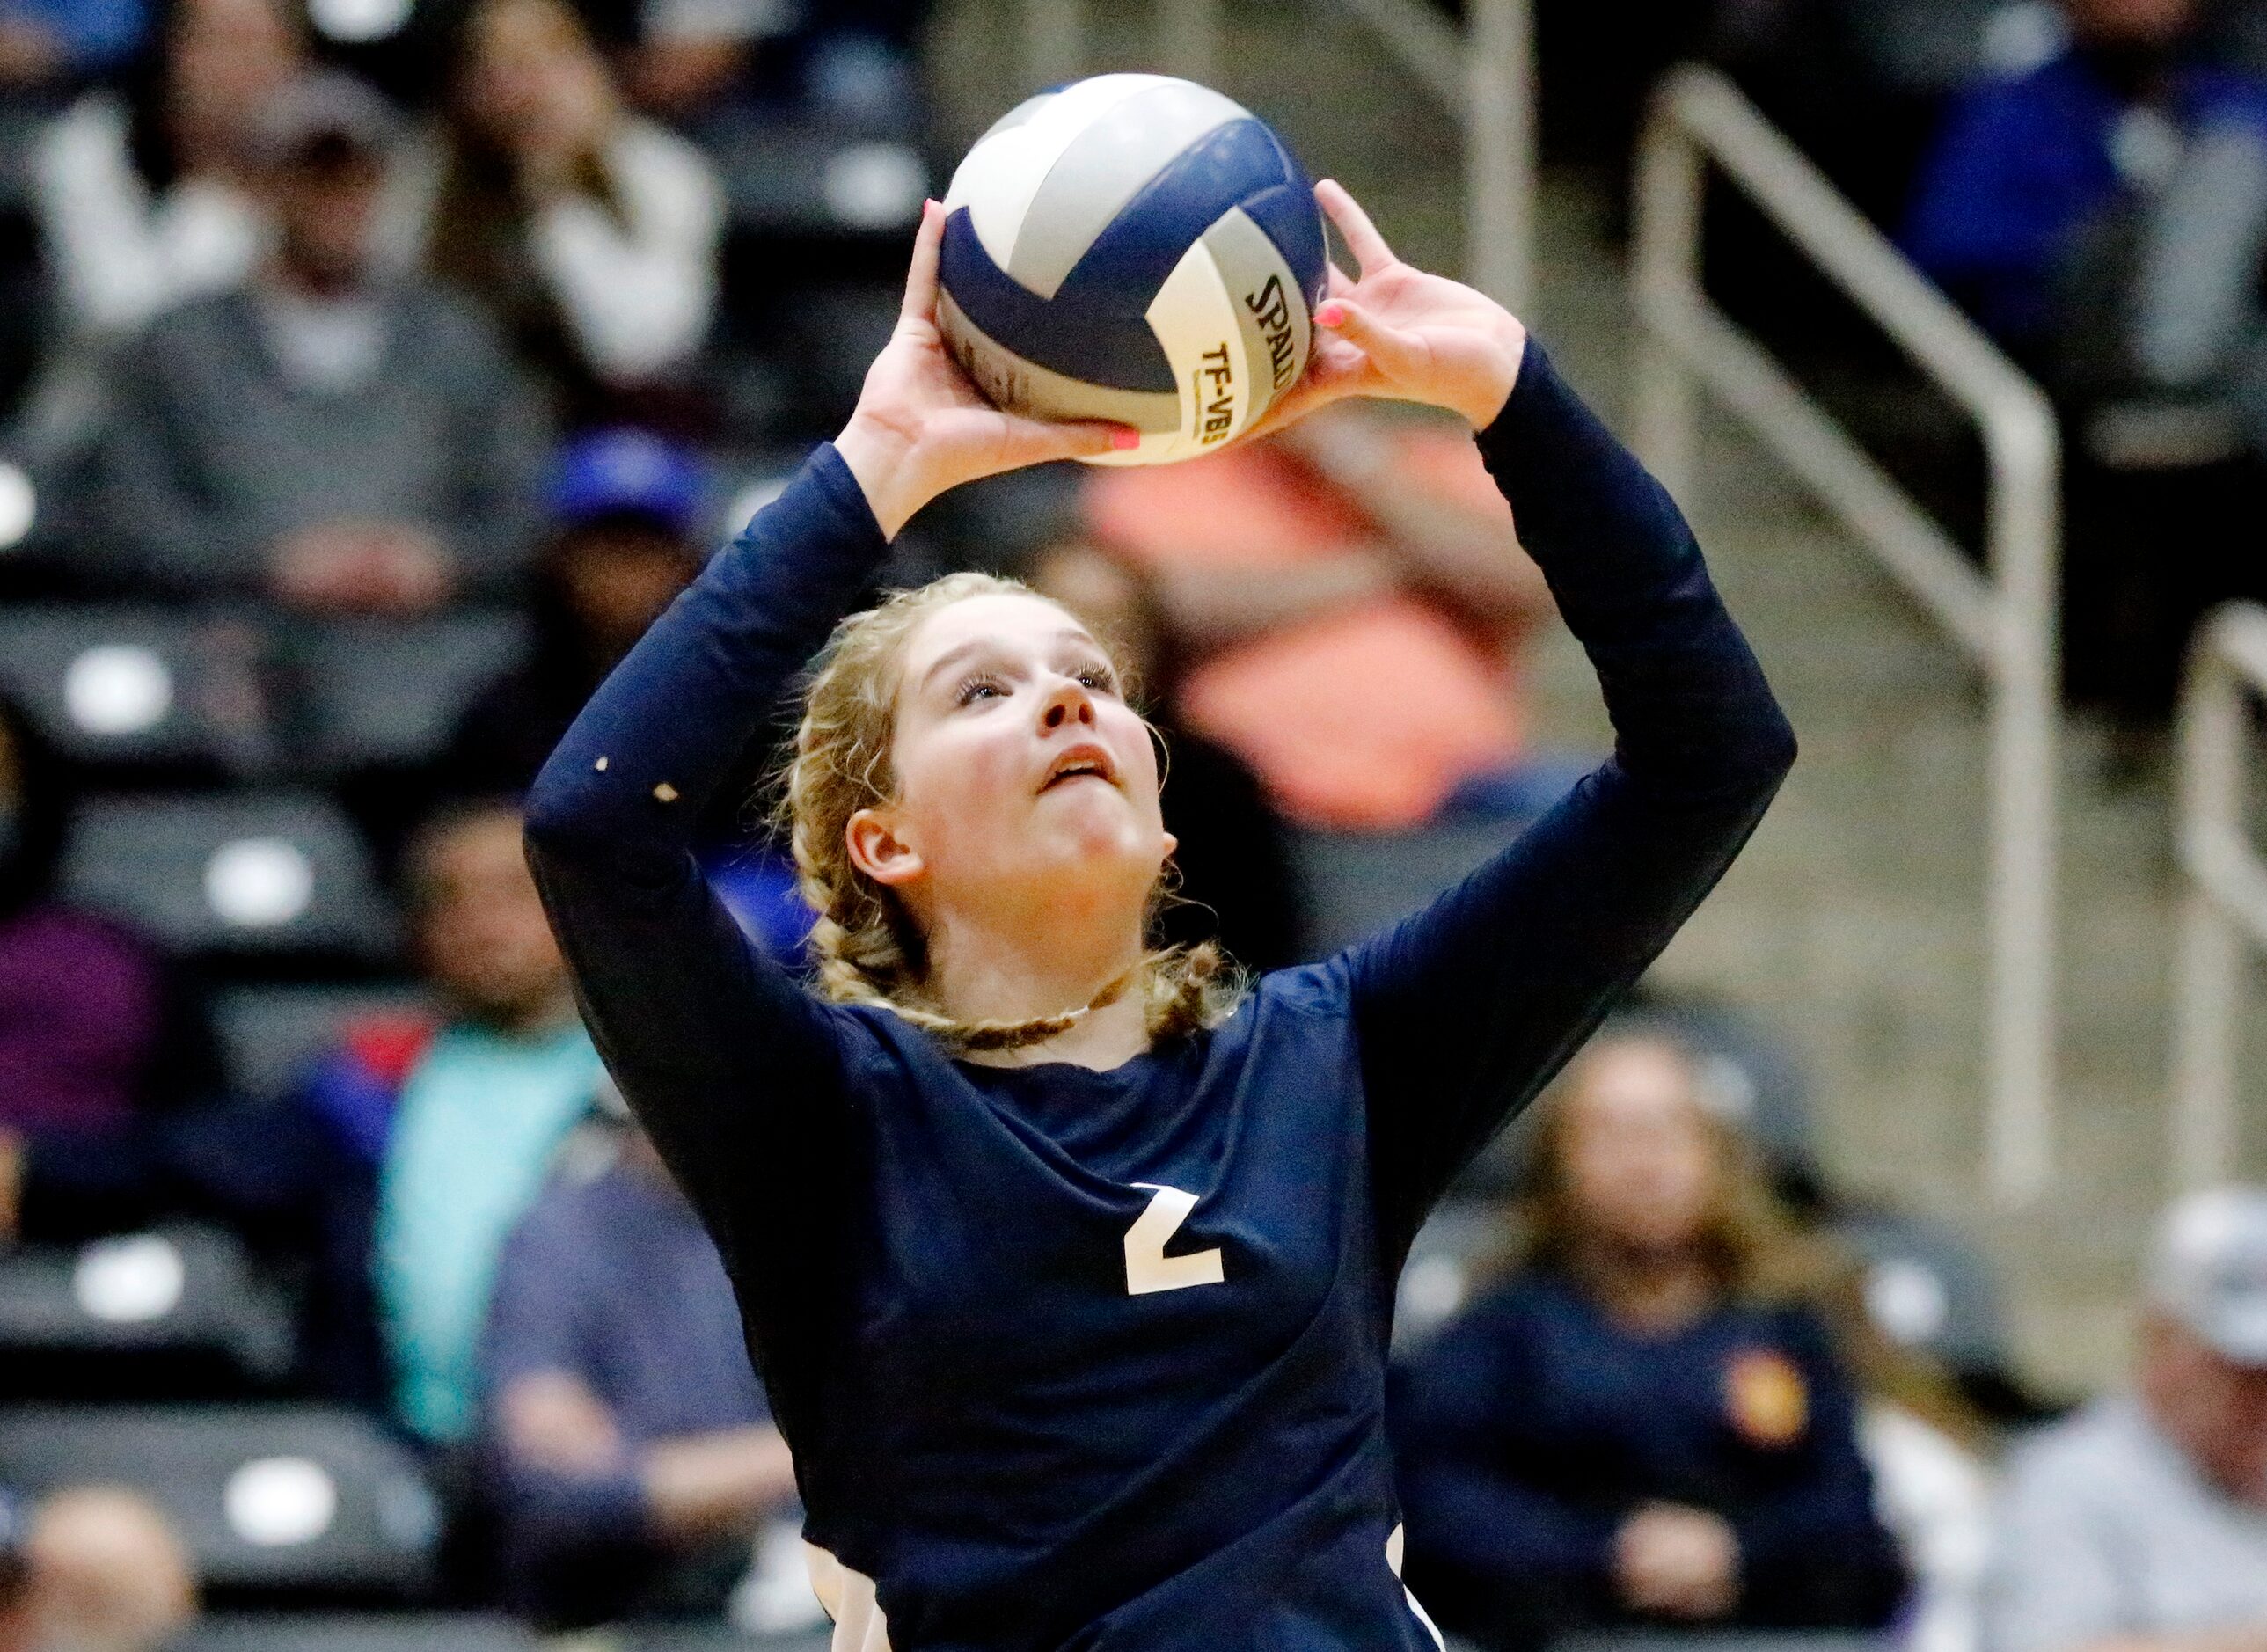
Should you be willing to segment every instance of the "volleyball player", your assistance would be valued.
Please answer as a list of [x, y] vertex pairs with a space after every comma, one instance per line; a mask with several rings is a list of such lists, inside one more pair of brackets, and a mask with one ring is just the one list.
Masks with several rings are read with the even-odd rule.
[[[1400, 263], [1343, 190], [1317, 190], [1361, 267], [1319, 309], [1317, 360], [1280, 418], [1355, 393], [1433, 402], [1464, 415], [1601, 681], [1618, 732], [1616, 753], [1498, 857], [1386, 935], [1245, 988], [1211, 951], [1151, 951], [1144, 935], [1174, 843], [1159, 815], [1156, 755], [1104, 650], [1071, 614], [1006, 582], [960, 574], [844, 620], [902, 523], [950, 486], [1028, 463], [1104, 452], [1129, 432], [1031, 423], [990, 408], [948, 360], [932, 319], [942, 212], [926, 209], [900, 318], [848, 424], [675, 604], [600, 689], [544, 770], [530, 803], [531, 853], [600, 1050], [718, 1243], [802, 1485], [814, 1578], [842, 1648], [971, 1652], [1425, 1652], [1438, 1638], [1398, 1581], [1398, 1516], [1381, 1412], [1396, 1274], [1425, 1213], [1475, 1149], [1556, 1071], [1707, 892], [1753, 829], [1794, 756], [1793, 736], [1673, 503], [1574, 397], [1516, 320], [1477, 292]], [[821, 644], [786, 789], [795, 855], [818, 921], [816, 993], [745, 943], [688, 852], [701, 811], [784, 686]]]

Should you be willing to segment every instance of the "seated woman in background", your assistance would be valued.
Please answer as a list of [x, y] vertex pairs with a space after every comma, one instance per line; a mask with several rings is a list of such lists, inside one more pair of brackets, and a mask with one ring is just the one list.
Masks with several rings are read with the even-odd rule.
[[1409, 1370], [1397, 1419], [1412, 1587], [1448, 1628], [1496, 1649], [1537, 1648], [1574, 1628], [1625, 1625], [1862, 1628], [1882, 1625], [1901, 1603], [1906, 1580], [1894, 1542], [1874, 1513], [1872, 1482], [1857, 1436], [1857, 1397], [1822, 1311], [1827, 1274], [1784, 1226], [1735, 1133], [1703, 1107], [1684, 1053], [1656, 1038], [1603, 1039], [1579, 1060], [1535, 1144], [1522, 1267], [1442, 1335]]
[[269, 98], [304, 67], [306, 49], [299, 11], [275, 0], [172, 0], [149, 55], [123, 92], [99, 88], [85, 93], [51, 125], [40, 143], [35, 164], [37, 209], [68, 330], [106, 341], [129, 334], [178, 301], [234, 286], [251, 270], [262, 246], [262, 219], [254, 187], [251, 137]]
[[716, 305], [723, 195], [712, 167], [696, 149], [657, 124], [625, 111], [607, 67], [576, 14], [559, 0], [481, 0], [466, 19], [444, 139], [443, 169], [428, 247], [431, 271], [495, 305], [524, 361], [549, 380], [569, 424], [592, 424], [639, 415], [636, 393], [672, 383], [704, 343]]
[[216, 1048], [201, 1005], [151, 943], [114, 921], [79, 910], [57, 899], [53, 889], [76, 789], [70, 771], [17, 708], [0, 698], [0, 1245], [15, 1237], [74, 1240], [147, 1221], [201, 1200], [189, 1183], [210, 1181], [214, 1198], [233, 1198], [226, 1142], [200, 1141], [198, 1102], [218, 1098], [224, 1090]]

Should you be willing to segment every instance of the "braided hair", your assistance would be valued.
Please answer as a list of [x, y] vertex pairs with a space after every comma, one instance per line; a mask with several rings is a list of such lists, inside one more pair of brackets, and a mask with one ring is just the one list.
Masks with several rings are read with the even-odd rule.
[[[1153, 1041], [1216, 1025], [1231, 1014], [1244, 989], [1244, 976], [1214, 943], [1154, 948], [1087, 1004], [1031, 1020], [960, 1020], [937, 1010], [929, 985], [927, 938], [895, 892], [867, 877], [850, 858], [845, 833], [855, 812], [886, 802], [895, 786], [891, 760], [900, 663], [907, 639], [928, 615], [955, 602], [987, 594], [1038, 595], [1019, 581], [963, 571], [914, 589], [888, 592], [876, 606], [850, 615], [837, 625], [810, 677], [794, 748], [779, 785], [778, 819], [791, 844], [801, 894], [818, 915], [810, 938], [821, 992], [833, 1002], [882, 1007], [931, 1033], [957, 1053], [1025, 1048], [1070, 1029], [1088, 1014], [1131, 993], [1139, 995]], [[1150, 924], [1172, 897], [1170, 872], [1151, 893]]]

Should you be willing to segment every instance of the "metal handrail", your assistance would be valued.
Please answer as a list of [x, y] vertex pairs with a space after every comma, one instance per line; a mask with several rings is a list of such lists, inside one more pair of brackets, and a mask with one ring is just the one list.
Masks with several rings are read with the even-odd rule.
[[[1991, 686], [1990, 1001], [1988, 1012], [1986, 1183], [2002, 1203], [2024, 1204], [2044, 1189], [2051, 1165], [2056, 783], [2059, 716], [2057, 686], [2060, 435], [2046, 396], [1934, 287], [1720, 74], [1690, 65], [1670, 72], [1657, 93], [1642, 142], [1636, 189], [1635, 299], [1644, 334], [1637, 369], [1635, 424], [1639, 451], [1674, 494], [1686, 496], [1694, 462], [1697, 379], [1743, 419], [1978, 664]], [[1990, 474], [1985, 567], [1980, 569], [1768, 354], [1707, 299], [1699, 272], [1704, 165], [1709, 163], [1739, 187], [1814, 264], [1895, 341], [1981, 428]]]
[[[1334, 0], [1343, 10], [1370, 26], [1406, 70], [1457, 121], [1464, 136], [1467, 280], [1516, 311], [1531, 297], [1536, 154], [1532, 0], [1469, 0], [1467, 27], [1462, 32], [1423, 0]], [[1224, 37], [1222, 0], [1156, 0], [1154, 58], [1168, 72], [1209, 83], [1218, 75]], [[1052, 85], [1077, 77], [1089, 58], [1084, 0], [1024, 0], [1025, 77], [1031, 86]]]
[[2267, 698], [2267, 607], [2233, 602], [2210, 615], [2192, 641], [2179, 717], [2179, 769], [2176, 818], [2177, 858], [2183, 879], [2174, 1001], [2171, 1160], [2174, 1184], [2185, 1191], [2226, 1180], [2234, 1163], [2235, 1073], [2242, 943], [2267, 951], [2267, 863], [2249, 844], [2242, 826], [2248, 723], [2246, 694]]

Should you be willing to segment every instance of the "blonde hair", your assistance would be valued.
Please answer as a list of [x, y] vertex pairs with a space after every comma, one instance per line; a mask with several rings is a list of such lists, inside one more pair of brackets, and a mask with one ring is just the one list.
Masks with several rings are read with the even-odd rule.
[[[1022, 1048], [1066, 1032], [1093, 1010], [1134, 991], [1144, 1002], [1148, 1035], [1155, 1040], [1216, 1025], [1232, 1012], [1244, 986], [1242, 975], [1214, 943], [1154, 949], [1087, 1005], [1027, 1021], [962, 1021], [938, 1011], [928, 987], [927, 937], [894, 892], [867, 877], [850, 859], [845, 832], [857, 811], [886, 803], [895, 788], [891, 760], [902, 655], [911, 635], [928, 615], [955, 602], [988, 594], [1039, 595], [1018, 581], [964, 571], [913, 590], [890, 591], [876, 607], [849, 615], [836, 627], [810, 677], [792, 757], [782, 776], [777, 815], [791, 842], [801, 894], [819, 915], [811, 936], [820, 990], [832, 1001], [885, 1008], [960, 1052]], [[1172, 899], [1169, 874], [1151, 893], [1149, 921]]]

